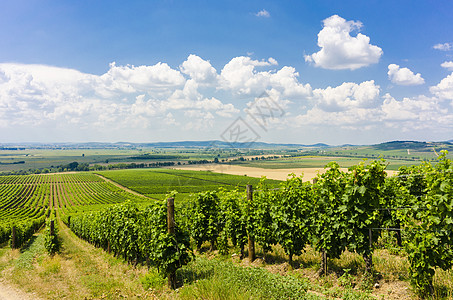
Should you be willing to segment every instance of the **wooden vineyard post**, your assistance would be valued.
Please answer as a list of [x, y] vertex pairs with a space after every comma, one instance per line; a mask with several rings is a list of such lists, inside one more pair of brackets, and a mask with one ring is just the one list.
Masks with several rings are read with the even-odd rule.
[[16, 248], [16, 228], [14, 225], [12, 228], [11, 244], [11, 248], [14, 249]]
[[372, 270], [372, 230], [373, 229], [369, 228], [369, 243], [370, 253], [365, 255], [364, 259], [365, 261], [365, 272], [369, 274], [371, 274]]
[[[174, 206], [174, 198], [172, 197], [167, 199], [167, 232], [170, 234], [174, 235], [175, 231], [175, 227]], [[168, 276], [168, 284], [169, 288], [174, 289], [176, 288], [176, 272], [171, 272]]]
[[325, 249], [323, 249], [322, 253], [323, 269], [324, 275], [327, 276], [328, 269], [327, 260], [327, 253]]
[[[252, 262], [255, 260], [255, 244], [254, 237], [248, 233], [247, 232], [248, 238], [248, 253], [249, 261]], [[250, 204], [253, 200], [253, 190], [252, 185], [247, 185], [247, 201], [250, 211]], [[250, 223], [249, 226], [251, 225]]]
[[53, 236], [54, 234], [54, 220], [51, 220], [50, 223], [50, 235]]

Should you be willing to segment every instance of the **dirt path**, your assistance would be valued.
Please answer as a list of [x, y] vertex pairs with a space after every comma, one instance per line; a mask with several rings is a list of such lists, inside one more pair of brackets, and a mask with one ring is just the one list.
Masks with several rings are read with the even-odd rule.
[[[128, 192], [138, 196], [150, 199], [157, 199], [155, 198], [149, 197], [132, 190], [124, 186], [120, 185], [120, 184], [105, 177], [99, 174], [95, 173], [94, 174], [98, 176], [107, 182], [111, 183], [116, 186]], [[157, 200], [159, 200], [158, 198]]]
[[0, 300], [36, 300], [40, 299], [35, 295], [26, 293], [17, 289], [17, 288], [13, 287], [4, 281], [0, 279]]

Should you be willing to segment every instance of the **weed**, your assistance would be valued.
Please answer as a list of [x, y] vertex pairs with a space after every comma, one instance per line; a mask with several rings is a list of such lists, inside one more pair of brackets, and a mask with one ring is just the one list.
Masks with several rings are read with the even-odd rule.
[[166, 281], [154, 268], [150, 269], [149, 273], [145, 275], [140, 278], [140, 281], [142, 285], [145, 290], [161, 290], [165, 284], [167, 282]]

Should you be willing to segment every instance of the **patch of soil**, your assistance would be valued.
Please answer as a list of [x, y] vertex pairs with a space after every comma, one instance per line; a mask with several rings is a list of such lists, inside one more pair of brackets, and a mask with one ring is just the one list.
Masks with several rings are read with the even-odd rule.
[[39, 298], [34, 294], [29, 294], [22, 291], [10, 285], [4, 281], [0, 280], [0, 300], [37, 300], [41, 299]]

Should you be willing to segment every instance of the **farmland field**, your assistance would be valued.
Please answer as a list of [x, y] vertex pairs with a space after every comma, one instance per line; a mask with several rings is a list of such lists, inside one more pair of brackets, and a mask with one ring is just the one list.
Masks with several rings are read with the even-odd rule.
[[[257, 185], [260, 180], [259, 178], [216, 173], [208, 171], [177, 170], [167, 169], [152, 169], [140, 170], [118, 170], [97, 172], [97, 173], [122, 185], [134, 191], [154, 198], [163, 199], [165, 195], [175, 190], [184, 197], [191, 193], [206, 191], [218, 190], [219, 188], [230, 189], [237, 187], [245, 188], [247, 184]], [[276, 180], [267, 180], [267, 183], [272, 186], [277, 186], [280, 182]]]
[[[363, 158], [347, 157], [310, 156], [300, 156], [298, 157], [291, 157], [260, 161], [236, 161], [232, 164], [240, 166], [254, 167], [257, 168], [270, 169], [311, 168], [324, 168], [329, 162], [334, 161], [338, 163], [343, 168], [347, 168], [358, 164], [364, 160]], [[392, 159], [385, 159], [388, 164], [387, 169], [390, 170], [398, 170], [398, 168], [402, 166], [419, 165], [420, 161]]]

